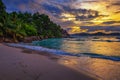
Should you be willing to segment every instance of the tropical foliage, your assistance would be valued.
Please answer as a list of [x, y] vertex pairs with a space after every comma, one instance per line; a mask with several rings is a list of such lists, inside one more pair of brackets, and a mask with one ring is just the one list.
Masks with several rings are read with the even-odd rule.
[[6, 12], [6, 8], [2, 1], [3, 0], [0, 0], [0, 37], [4, 38], [3, 39], [3, 40], [7, 38], [12, 38], [15, 42], [18, 41], [20, 40], [18, 39], [24, 39], [25, 37], [34, 36], [42, 36], [43, 38], [46, 37], [62, 37], [62, 31], [63, 31], [60, 26], [56, 24], [52, 21], [50, 19], [47, 15], [43, 14], [39, 14], [38, 12], [32, 14], [27, 12], [24, 13], [20, 12], [16, 12], [8, 13]]

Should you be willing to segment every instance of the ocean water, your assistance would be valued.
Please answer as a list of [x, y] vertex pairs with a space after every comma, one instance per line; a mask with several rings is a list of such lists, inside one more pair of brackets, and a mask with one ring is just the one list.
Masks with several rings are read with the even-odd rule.
[[52, 49], [56, 51], [55, 53], [60, 55], [64, 55], [65, 56], [58, 61], [63, 65], [73, 68], [79, 71], [82, 71], [98, 78], [101, 80], [120, 80], [120, 46], [120, 37], [118, 36], [93, 36], [91, 37], [83, 37], [65, 38], [58, 38], [48, 39], [40, 41], [34, 41], [32, 44], [35, 46], [41, 46], [49, 49], [48, 50], [48, 51]]
[[94, 58], [100, 58], [113, 60], [118, 61], [120, 61], [120, 38], [118, 37], [113, 36], [111, 37], [112, 36], [107, 37], [101, 36], [95, 36], [93, 37], [85, 37], [69, 38], [59, 38], [55, 39], [57, 38], [43, 40], [41, 41], [35, 41], [34, 40], [33, 45], [38, 46], [40, 46], [52, 49], [61, 50], [65, 52], [68, 52], [67, 53], [67, 54], [65, 53], [64, 55], [76, 56], [80, 57], [78, 56], [88, 56]]

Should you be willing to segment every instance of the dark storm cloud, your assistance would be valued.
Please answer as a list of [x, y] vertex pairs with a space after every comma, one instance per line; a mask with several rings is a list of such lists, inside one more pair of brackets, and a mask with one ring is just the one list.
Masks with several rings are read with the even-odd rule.
[[57, 7], [53, 5], [44, 3], [43, 5], [42, 3], [43, 8], [48, 11], [52, 13], [54, 13], [58, 14], [58, 15], [62, 13], [62, 10]]
[[120, 13], [120, 10], [115, 12], [116, 14]]
[[[62, 6], [64, 10], [65, 11], [66, 11], [74, 15], [76, 15], [76, 20], [81, 20], [79, 21], [84, 20], [89, 20], [95, 18], [99, 16], [99, 12], [94, 10], [80, 9], [74, 9], [68, 6]], [[80, 14], [81, 14], [81, 15], [80, 16]]]
[[93, 32], [99, 30], [105, 30], [106, 32], [113, 31], [118, 31], [119, 33], [120, 29], [120, 26], [81, 26], [81, 29], [88, 29], [87, 33], [88, 32]]
[[103, 24], [109, 24], [120, 23], [120, 21], [108, 21], [106, 22], [101, 23]]
[[113, 3], [110, 5], [120, 6], [120, 1], [118, 1]]
[[92, 1], [83, 1], [83, 3], [92, 3], [97, 2], [99, 1], [94, 1], [96, 0]]
[[[98, 13], [99, 12], [95, 12], [91, 14], [92, 13], [88, 13], [89, 10], [88, 9], [86, 13], [82, 13], [82, 15], [81, 16], [77, 15], [76, 18], [76, 20], [85, 21], [87, 21], [95, 18], [99, 16]], [[92, 12], [92, 11], [91, 10], [91, 12]]]

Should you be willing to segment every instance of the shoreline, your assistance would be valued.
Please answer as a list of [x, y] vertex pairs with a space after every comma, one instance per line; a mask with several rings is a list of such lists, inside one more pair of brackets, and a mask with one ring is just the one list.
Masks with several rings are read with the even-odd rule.
[[[65, 66], [58, 63], [57, 60], [59, 60], [61, 56], [55, 55], [56, 54], [51, 54], [48, 52], [43, 52], [45, 51], [39, 52], [41, 51], [36, 51], [28, 49], [22, 48], [23, 49], [18, 48], [10, 47], [0, 43], [0, 47], [2, 47], [2, 50], [1, 49], [2, 53], [6, 53], [5, 54], [4, 59], [5, 57], [7, 55], [11, 55], [16, 56], [16, 57], [20, 55], [22, 57], [18, 57], [19, 58], [26, 57], [28, 58], [23, 58], [26, 60], [23, 60], [24, 62], [29, 61], [26, 64], [26, 68], [24, 64], [25, 69], [24, 67], [25, 70], [23, 72], [24, 74], [28, 73], [27, 74], [32, 74], [32, 73], [28, 71], [28, 72], [26, 70], [32, 69], [37, 74], [38, 71], [40, 71], [41, 72], [42, 70], [42, 74], [45, 72], [49, 72], [49, 74], [45, 76], [41, 76], [43, 77], [40, 79], [39, 78], [41, 78], [37, 75], [38, 79], [35, 80], [57, 80], [55, 79], [60, 80], [57, 78], [61, 78], [61, 80], [76, 80], [74, 79], [78, 80], [82, 79], [83, 80], [96, 80], [96, 78], [94, 78], [91, 76], [87, 74], [81, 73], [77, 71]], [[5, 59], [1, 60], [0, 61], [1, 61], [0, 64], [3, 66], [3, 69], [5, 65], [8, 65], [4, 63], [1, 63], [3, 60], [3, 62], [6, 61], [7, 64], [8, 62], [11, 66], [12, 67], [16, 66], [9, 63], [13, 61], [10, 59], [11, 58], [13, 59], [15, 57], [11, 57], [9, 58], [7, 58], [4, 60]], [[21, 78], [22, 77], [24, 76], [19, 77], [21, 76], [20, 75], [16, 75], [14, 74], [15, 77], [12, 77], [13, 75], [9, 74], [11, 73], [15, 70], [11, 69], [10, 70], [9, 72], [11, 72], [7, 75], [5, 75], [10, 77], [7, 79], [5, 80], [7, 80], [11, 77], [13, 78], [11, 79], [13, 80], [17, 80], [15, 79], [16, 77], [16, 76]], [[24, 63], [19, 64], [20, 63], [16, 61], [19, 59], [16, 59], [15, 62], [14, 64], [17, 64], [17, 67], [18, 65], [20, 69], [21, 68], [20, 65]], [[18, 70], [16, 67], [15, 69], [17, 74], [21, 74], [18, 72], [22, 70]], [[52, 67], [55, 67], [54, 70], [52, 70], [48, 67], [54, 68]], [[39, 63], [34, 63], [31, 61], [35, 61], [34, 60], [38, 62]], [[27, 65], [32, 65], [31, 66], [31, 68], [29, 68], [30, 66], [28, 68]], [[1, 77], [0, 75], [0, 79], [4, 78], [5, 77]], [[43, 60], [41, 62], [37, 61], [39, 60]], [[27, 80], [28, 79], [21, 79], [23, 80]], [[10, 52], [13, 54], [8, 54]], [[8, 72], [6, 71], [5, 71], [6, 74]], [[33, 80], [34, 79], [30, 79], [28, 80]], [[4, 54], [0, 54], [0, 55], [4, 55]], [[42, 66], [44, 65], [44, 67], [40, 67]], [[2, 71], [0, 74], [2, 75]], [[27, 78], [30, 76], [26, 76]], [[36, 70], [36, 71], [34, 70], [35, 68]], [[4, 72], [2, 69], [3, 73], [4, 73]], [[57, 76], [52, 76], [55, 75]], [[1, 66], [0, 68], [1, 70]], [[67, 69], [67, 73], [66, 71]], [[70, 75], [72, 76], [69, 76]]]

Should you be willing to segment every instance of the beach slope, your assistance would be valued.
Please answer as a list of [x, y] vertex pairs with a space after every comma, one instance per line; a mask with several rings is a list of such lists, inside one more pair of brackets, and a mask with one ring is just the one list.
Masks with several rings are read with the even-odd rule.
[[[47, 56], [36, 54], [32, 53], [34, 54], [27, 54], [22, 51], [22, 49], [10, 47], [6, 46], [2, 44], [0, 44], [0, 80], [95, 80], [95, 79], [91, 77], [84, 74], [78, 72], [74, 70], [68, 68], [64, 66], [57, 63], [57, 61], [49, 59]], [[40, 53], [44, 54], [43, 52]]]

